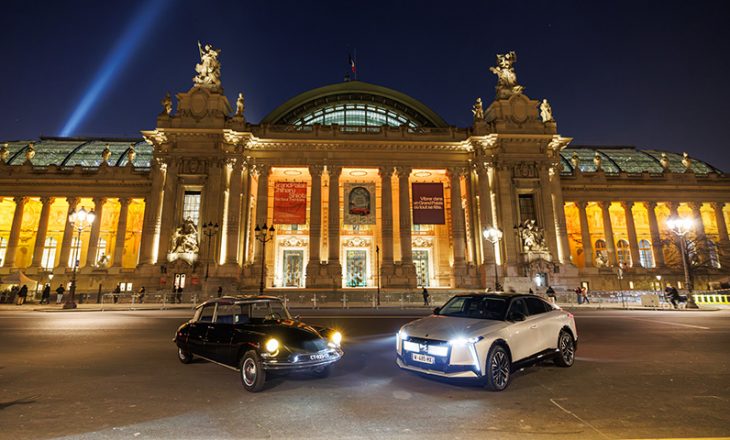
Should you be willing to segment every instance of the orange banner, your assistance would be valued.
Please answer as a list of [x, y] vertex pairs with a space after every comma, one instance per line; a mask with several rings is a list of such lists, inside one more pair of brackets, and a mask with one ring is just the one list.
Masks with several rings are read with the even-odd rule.
[[274, 190], [274, 216], [273, 220], [274, 224], [306, 224], [307, 182], [276, 182]]

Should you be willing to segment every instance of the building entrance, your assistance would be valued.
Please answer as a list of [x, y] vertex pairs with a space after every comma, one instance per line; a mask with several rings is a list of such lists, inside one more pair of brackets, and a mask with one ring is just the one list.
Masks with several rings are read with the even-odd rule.
[[346, 250], [346, 287], [365, 287], [367, 284], [367, 251], [360, 249]]
[[430, 286], [429, 258], [429, 250], [413, 250], [413, 259], [416, 271], [417, 278], [417, 282], [418, 286], [426, 287]]
[[303, 268], [304, 254], [303, 250], [283, 250], [283, 263], [284, 287], [303, 287]]

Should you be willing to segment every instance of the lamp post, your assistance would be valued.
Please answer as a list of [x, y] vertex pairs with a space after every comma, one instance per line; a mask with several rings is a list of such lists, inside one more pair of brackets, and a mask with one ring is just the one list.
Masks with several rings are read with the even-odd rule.
[[625, 299], [622, 285], [623, 274], [624, 276], [623, 269], [623, 262], [620, 262], [617, 268], [617, 276], [621, 298], [623, 308], [627, 308], [626, 307]]
[[266, 244], [274, 239], [275, 229], [272, 224], [267, 230], [266, 222], [262, 226], [256, 225], [255, 230], [255, 237], [258, 241], [262, 243], [261, 270], [261, 275], [259, 289], [259, 293], [263, 294], [265, 286], [265, 271], [266, 249]]
[[63, 306], [64, 309], [76, 308], [75, 298], [77, 269], [79, 264], [81, 248], [81, 235], [82, 231], [93, 224], [96, 215], [93, 210], [88, 213], [83, 207], [69, 215], [69, 224], [73, 230], [77, 232], [77, 245], [74, 253], [70, 294]]
[[690, 293], [692, 292], [692, 286], [690, 280], [688, 260], [686, 238], [687, 234], [694, 228], [694, 222], [691, 218], [672, 217], [667, 220], [666, 224], [668, 227], [679, 239], [684, 272], [685, 285]]
[[381, 268], [380, 270], [379, 248], [380, 247], [376, 245], [376, 263], [377, 271], [376, 275], [377, 293], [377, 306], [380, 306], [380, 274]]
[[[483, 231], [483, 237], [488, 241], [494, 245], [499, 243], [503, 236], [502, 230], [494, 227], [490, 226]], [[498, 270], [496, 256], [495, 254], [494, 270], [495, 268], [495, 291], [500, 291], [501, 287], [498, 280]]]
[[219, 229], [219, 225], [210, 222], [207, 224], [203, 224], [202, 231], [203, 229], [203, 234], [207, 237], [208, 241], [207, 252], [206, 264], [205, 281], [207, 282], [209, 275], [209, 265], [210, 261], [211, 249], [212, 238], [217, 235]]

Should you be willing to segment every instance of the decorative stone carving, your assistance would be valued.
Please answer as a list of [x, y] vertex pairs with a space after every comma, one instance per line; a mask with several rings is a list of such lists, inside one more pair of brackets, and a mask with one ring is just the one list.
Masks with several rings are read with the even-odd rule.
[[136, 157], [136, 152], [134, 147], [134, 143], [133, 142], [127, 152], [128, 166], [133, 166], [133, 163]]
[[472, 108], [473, 117], [475, 122], [484, 120], [484, 113], [482, 101], [480, 97], [478, 97], [475, 102]]
[[598, 152], [596, 152], [593, 159], [597, 173], [599, 171], [602, 171], [602, 158]]
[[26, 162], [31, 162], [35, 156], [36, 152], [34, 148], [34, 143], [30, 142], [28, 146], [26, 152], [25, 151]]
[[217, 91], [221, 90], [220, 73], [220, 63], [217, 57], [222, 53], [220, 49], [216, 50], [209, 43], [202, 47], [199, 41], [198, 44], [201, 62], [194, 67], [197, 74], [193, 79], [193, 81], [196, 86], [209, 88]]
[[669, 171], [670, 167], [670, 163], [669, 161], [666, 153], [662, 153], [661, 156], [660, 163], [663, 169], [663, 171]]
[[536, 167], [534, 163], [521, 162], [513, 167], [513, 171], [514, 177], [533, 178], [538, 176]]
[[572, 155], [570, 160], [571, 162], [571, 164], [575, 170], [580, 170], [580, 159], [578, 153], [574, 151]]
[[109, 147], [109, 144], [106, 144], [104, 149], [101, 154], [102, 160], [102, 165], [106, 164], [108, 165], [109, 164], [109, 160], [111, 156], [111, 151]]
[[604, 267], [608, 267], [608, 261], [606, 257], [602, 252], [598, 252], [596, 256], [594, 261], [595, 267], [601, 268]]
[[161, 114], [171, 115], [172, 109], [172, 103], [171, 96], [169, 92], [167, 92], [166, 96], [162, 99], [161, 104], [163, 108], [163, 113]]
[[433, 240], [424, 237], [418, 236], [412, 240], [412, 246], [415, 248], [429, 248], [433, 246]]
[[4, 163], [6, 163], [8, 159], [10, 153], [8, 148], [8, 144], [6, 142], [0, 149], [0, 160]]
[[109, 256], [105, 254], [102, 254], [95, 264], [96, 267], [102, 269], [106, 268], [109, 266], [110, 260]]
[[172, 262], [180, 259], [192, 265], [198, 256], [199, 250], [199, 243], [197, 227], [190, 218], [183, 221], [182, 225], [178, 226], [171, 237], [170, 247], [170, 251], [167, 255], [167, 261]]
[[535, 220], [528, 219], [517, 227], [522, 243], [524, 253], [525, 252], [547, 252], [547, 247], [545, 241], [543, 229], [538, 226]]
[[235, 116], [243, 118], [244, 113], [245, 109], [245, 103], [243, 93], [239, 93], [238, 96], [236, 103], [236, 111]]
[[547, 100], [548, 99], [543, 99], [541, 104], [540, 105], [540, 112], [541, 118], [544, 123], [547, 122], [554, 122], [554, 120], [551, 107]]
[[346, 247], [370, 247], [371, 243], [371, 241], [370, 240], [359, 237], [352, 237], [344, 242], [343, 246]]
[[685, 169], [685, 171], [691, 171], [692, 160], [691, 159], [688, 154], [689, 153], [684, 152], [683, 155], [682, 163]]
[[496, 75], [498, 79], [498, 83], [496, 88], [497, 92], [497, 97], [500, 99], [508, 98], [512, 95], [521, 93], [524, 87], [517, 83], [516, 74], [514, 69], [514, 65], [517, 60], [516, 53], [512, 51], [506, 54], [497, 54], [497, 66], [493, 67], [490, 67], [490, 71]]
[[280, 246], [285, 248], [300, 247], [306, 247], [307, 244], [306, 241], [298, 237], [289, 237], [289, 238], [282, 240], [280, 240], [279, 244]]

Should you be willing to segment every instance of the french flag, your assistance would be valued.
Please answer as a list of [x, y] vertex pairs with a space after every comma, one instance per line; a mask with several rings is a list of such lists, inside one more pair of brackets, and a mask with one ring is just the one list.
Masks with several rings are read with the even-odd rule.
[[356, 73], [356, 68], [355, 61], [352, 56], [353, 55], [348, 55], [349, 57], [349, 65], [350, 63], [352, 73]]

